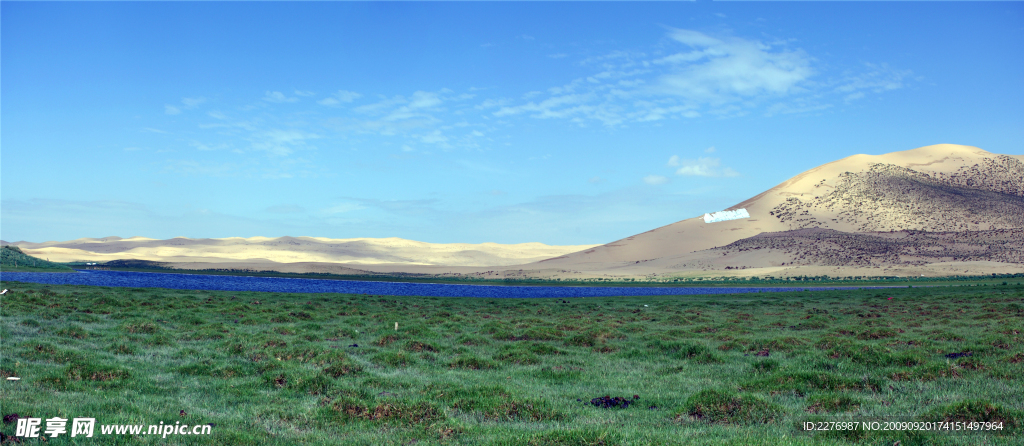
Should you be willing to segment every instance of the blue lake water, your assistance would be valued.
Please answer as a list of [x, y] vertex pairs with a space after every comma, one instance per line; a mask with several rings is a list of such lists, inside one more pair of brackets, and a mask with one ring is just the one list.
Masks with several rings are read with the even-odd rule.
[[293, 278], [257, 277], [219, 275], [181, 274], [85, 270], [78, 273], [50, 273], [0, 272], [0, 280], [59, 285], [83, 285], [117, 287], [236, 291], [282, 292], [291, 293], [341, 293], [410, 296], [522, 298], [569, 298], [576, 297], [720, 294], [794, 291], [807, 290], [811, 291], [884, 287], [603, 287], [567, 286], [512, 286], [414, 283]]

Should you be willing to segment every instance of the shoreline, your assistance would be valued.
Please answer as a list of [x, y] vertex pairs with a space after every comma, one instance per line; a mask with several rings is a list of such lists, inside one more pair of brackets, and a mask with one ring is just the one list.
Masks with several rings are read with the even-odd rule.
[[[367, 275], [343, 275], [324, 273], [286, 273], [271, 271], [211, 270], [189, 270], [166, 268], [118, 268], [114, 267], [95, 271], [135, 272], [143, 273], [230, 276], [241, 277], [264, 277], [345, 281], [400, 283], [417, 284], [536, 287], [635, 288], [799, 288], [840, 287], [848, 288], [867, 287], [888, 287], [908, 285], [913, 287], [934, 286], [952, 286], [959, 282], [982, 283], [1024, 280], [1024, 274], [1001, 274], [918, 278], [912, 277], [881, 276], [876, 278], [849, 280], [835, 280], [826, 277], [810, 278], [805, 280], [757, 279], [746, 278], [697, 280], [663, 281], [604, 281], [529, 279], [513, 279], [491, 280], [485, 279], [429, 276], [413, 277], [389, 274]], [[49, 272], [76, 273], [89, 270], [55, 271], [4, 271], [0, 272]]]

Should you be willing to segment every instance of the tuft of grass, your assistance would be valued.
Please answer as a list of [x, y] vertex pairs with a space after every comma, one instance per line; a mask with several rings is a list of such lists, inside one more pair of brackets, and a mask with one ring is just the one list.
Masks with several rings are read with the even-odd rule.
[[27, 343], [23, 345], [23, 350], [20, 356], [29, 360], [37, 360], [48, 361], [58, 363], [66, 363], [83, 358], [83, 355], [75, 351], [63, 348], [57, 347], [50, 343], [36, 341]]
[[974, 399], [962, 401], [945, 406], [933, 409], [927, 416], [931, 419], [953, 422], [998, 422], [1003, 423], [1003, 432], [1014, 433], [1019, 430], [1024, 422], [1024, 412], [998, 405], [986, 400]]
[[371, 359], [374, 363], [382, 366], [395, 368], [408, 367], [416, 363], [415, 358], [405, 352], [399, 351], [397, 352], [387, 351], [374, 355]]
[[738, 395], [731, 392], [712, 389], [705, 389], [689, 397], [683, 407], [675, 412], [675, 420], [680, 421], [698, 421], [710, 424], [758, 424], [776, 422], [785, 412], [780, 406], [770, 403], [751, 395]]
[[89, 336], [87, 331], [80, 327], [76, 325], [72, 325], [61, 329], [56, 332], [56, 334], [62, 337], [70, 338], [75, 339], [84, 339]]
[[846, 391], [875, 391], [880, 390], [882, 385], [880, 380], [872, 378], [857, 379], [844, 377], [829, 373], [821, 372], [781, 372], [765, 378], [747, 381], [740, 386], [745, 390], [755, 390], [781, 392], [795, 391], [800, 394], [806, 394], [813, 390]]
[[76, 381], [96, 381], [100, 382], [125, 379], [131, 376], [128, 371], [109, 365], [96, 363], [85, 360], [76, 360], [69, 364], [63, 373], [69, 380]]
[[429, 343], [409, 340], [405, 345], [405, 350], [411, 352], [437, 352], [438, 348], [433, 345]]
[[160, 330], [158, 326], [150, 322], [131, 322], [123, 325], [123, 331], [127, 333], [134, 334], [153, 334]]
[[349, 398], [342, 398], [332, 403], [332, 408], [345, 419], [371, 421], [396, 424], [431, 424], [444, 419], [444, 414], [436, 405], [425, 401], [410, 403], [395, 401], [385, 401], [372, 404]]
[[138, 353], [138, 349], [134, 344], [126, 343], [116, 343], [111, 345], [107, 350], [113, 353], [124, 355], [134, 355]]
[[807, 399], [808, 406], [807, 411], [811, 413], [824, 413], [847, 412], [856, 410], [861, 406], [861, 402], [857, 399], [846, 394], [829, 392], [829, 393], [813, 395]]
[[482, 359], [472, 355], [464, 355], [466, 356], [461, 356], [454, 359], [449, 363], [449, 368], [458, 368], [472, 370], [480, 370], [496, 368], [496, 365], [491, 361], [484, 359]]

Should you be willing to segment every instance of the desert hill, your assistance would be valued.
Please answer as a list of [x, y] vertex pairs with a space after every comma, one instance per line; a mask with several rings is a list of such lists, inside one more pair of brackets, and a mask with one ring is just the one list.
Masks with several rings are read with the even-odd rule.
[[478, 244], [435, 244], [395, 238], [371, 238], [333, 239], [318, 237], [269, 237], [202, 239], [178, 238], [163, 240], [140, 237], [106, 237], [102, 238], [85, 238], [68, 241], [0, 243], [20, 247], [24, 252], [39, 257], [46, 257], [56, 262], [103, 262], [115, 260], [141, 260], [176, 263], [232, 264], [337, 263], [356, 265], [390, 264], [399, 265], [497, 266], [527, 263], [589, 248], [594, 245], [554, 246], [537, 243], [507, 244], [486, 243]]
[[528, 265], [528, 269], [567, 269], [592, 271], [654, 261], [724, 246], [762, 233], [817, 228], [846, 232], [926, 231], [939, 232], [975, 231], [1024, 228], [1024, 156], [996, 155], [975, 147], [947, 144], [942, 144], [880, 155], [855, 155], [808, 170], [752, 198], [732, 206], [726, 210], [746, 209], [751, 218], [709, 223], [698, 216], [594, 248]]

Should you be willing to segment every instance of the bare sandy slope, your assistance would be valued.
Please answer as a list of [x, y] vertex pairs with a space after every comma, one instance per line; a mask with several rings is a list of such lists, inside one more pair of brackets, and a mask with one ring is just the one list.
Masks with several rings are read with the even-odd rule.
[[1010, 156], [993, 154], [972, 146], [943, 144], [881, 155], [855, 155], [811, 169], [727, 210], [746, 208], [751, 218], [706, 224], [701, 215], [594, 248], [525, 266], [530, 269], [562, 269], [591, 270], [616, 268], [718, 247], [765, 232], [776, 232], [810, 227], [852, 232], [903, 230], [954, 231], [1024, 228], [1024, 155]]
[[166, 240], [159, 240], [140, 237], [127, 238], [109, 237], [100, 239], [87, 238], [61, 242], [30, 243], [26, 242], [10, 243], [21, 247], [27, 254], [57, 262], [83, 261], [98, 262], [123, 259], [146, 260], [162, 262], [241, 263], [339, 263], [349, 265], [387, 264], [398, 265], [501, 266], [532, 262], [590, 248], [595, 245], [554, 246], [537, 243], [509, 244], [484, 243], [480, 244], [435, 244], [395, 238], [375, 239], [371, 238], [337, 239], [310, 237], [191, 239], [182, 237]]

